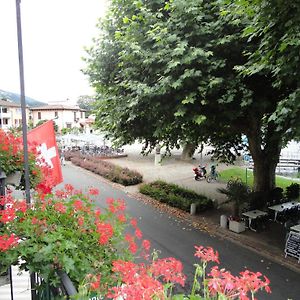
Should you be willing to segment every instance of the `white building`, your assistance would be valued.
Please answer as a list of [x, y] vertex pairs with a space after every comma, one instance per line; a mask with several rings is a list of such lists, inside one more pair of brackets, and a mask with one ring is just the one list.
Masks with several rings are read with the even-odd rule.
[[[4, 130], [8, 130], [11, 128], [17, 128], [22, 126], [22, 116], [21, 105], [15, 103], [8, 100], [4, 99], [0, 100], [0, 127]], [[27, 123], [30, 118], [31, 118], [31, 114], [29, 109], [30, 108], [26, 107], [26, 111]]]
[[60, 132], [63, 128], [80, 128], [84, 129], [84, 124], [86, 119], [85, 114], [85, 110], [81, 109], [76, 106], [70, 106], [58, 104], [59, 105], [49, 105], [37, 107], [32, 107], [31, 109], [33, 126], [36, 126], [37, 123], [43, 120], [54, 120], [57, 126]]

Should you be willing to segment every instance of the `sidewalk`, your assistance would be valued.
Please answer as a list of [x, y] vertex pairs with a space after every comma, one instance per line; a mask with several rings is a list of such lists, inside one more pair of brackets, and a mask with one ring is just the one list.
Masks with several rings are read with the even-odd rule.
[[[129, 156], [111, 160], [114, 164], [134, 170], [138, 171], [143, 175], [143, 179], [145, 183], [160, 179], [170, 183], [174, 183], [186, 188], [193, 190], [210, 198], [217, 204], [225, 200], [224, 196], [216, 190], [220, 187], [225, 187], [224, 183], [208, 183], [205, 181], [195, 181], [192, 169], [200, 163], [209, 165], [212, 162], [206, 157], [201, 158], [197, 153], [195, 159], [188, 162], [184, 162], [180, 160], [180, 151], [173, 151], [171, 157], [167, 157], [163, 160], [161, 165], [154, 165], [154, 154], [144, 156], [140, 154], [140, 149], [137, 145], [124, 147], [125, 153]], [[228, 207], [224, 206], [220, 208], [211, 210], [195, 216], [192, 216], [187, 213], [179, 212], [175, 209], [165, 208], [170, 212], [174, 213], [178, 216], [193, 224], [194, 227], [207, 231], [209, 234], [218, 236], [225, 239], [228, 239], [243, 246], [295, 271], [300, 273], [300, 265], [294, 257], [285, 257], [284, 251], [285, 243], [284, 239], [285, 235], [284, 230], [282, 225], [271, 221], [269, 230], [257, 233], [249, 230], [239, 234], [220, 227], [220, 216], [224, 214], [230, 216], [230, 211]], [[140, 194], [138, 185], [121, 188], [128, 193], [134, 195], [135, 197], [148, 202], [153, 202], [150, 198]], [[218, 171], [226, 166], [218, 164]]]

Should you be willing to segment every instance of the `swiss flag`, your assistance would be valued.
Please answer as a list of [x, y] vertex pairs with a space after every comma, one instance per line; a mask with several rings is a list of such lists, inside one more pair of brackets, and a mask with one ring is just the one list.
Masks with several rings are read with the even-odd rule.
[[28, 143], [36, 144], [40, 152], [42, 157], [47, 164], [52, 170], [51, 175], [52, 173], [52, 181], [55, 186], [63, 181], [60, 159], [56, 142], [53, 120], [50, 120], [35, 128], [30, 131], [27, 136]]

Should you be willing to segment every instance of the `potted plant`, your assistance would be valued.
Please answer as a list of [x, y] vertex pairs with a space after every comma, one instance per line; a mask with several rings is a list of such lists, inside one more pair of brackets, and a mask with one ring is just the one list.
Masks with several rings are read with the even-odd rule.
[[219, 188], [218, 191], [223, 194], [227, 195], [227, 200], [222, 204], [228, 204], [228, 203], [232, 204], [232, 214], [229, 218], [229, 229], [237, 233], [245, 231], [245, 223], [241, 221], [241, 208], [245, 203], [249, 202], [249, 197], [251, 192], [248, 186], [244, 183], [239, 178], [237, 179], [228, 181], [226, 188]]

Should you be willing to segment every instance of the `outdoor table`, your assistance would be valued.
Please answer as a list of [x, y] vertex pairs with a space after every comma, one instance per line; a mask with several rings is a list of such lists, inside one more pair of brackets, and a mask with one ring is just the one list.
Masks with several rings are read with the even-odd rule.
[[249, 229], [256, 232], [256, 229], [252, 228], [251, 226], [252, 220], [253, 220], [259, 217], [266, 216], [267, 214], [268, 213], [263, 211], [257, 210], [251, 210], [253, 211], [249, 211], [242, 213], [242, 215], [248, 217], [249, 221]]
[[300, 234], [300, 223], [299, 225], [295, 225], [291, 227], [290, 228], [291, 231], [299, 232]]
[[275, 212], [274, 215], [274, 221], [276, 221], [278, 213], [284, 211], [286, 209], [290, 209], [294, 207], [294, 206], [298, 206], [299, 204], [299, 203], [294, 201], [290, 201], [290, 202], [283, 203], [268, 207], [269, 209], [274, 211]]

